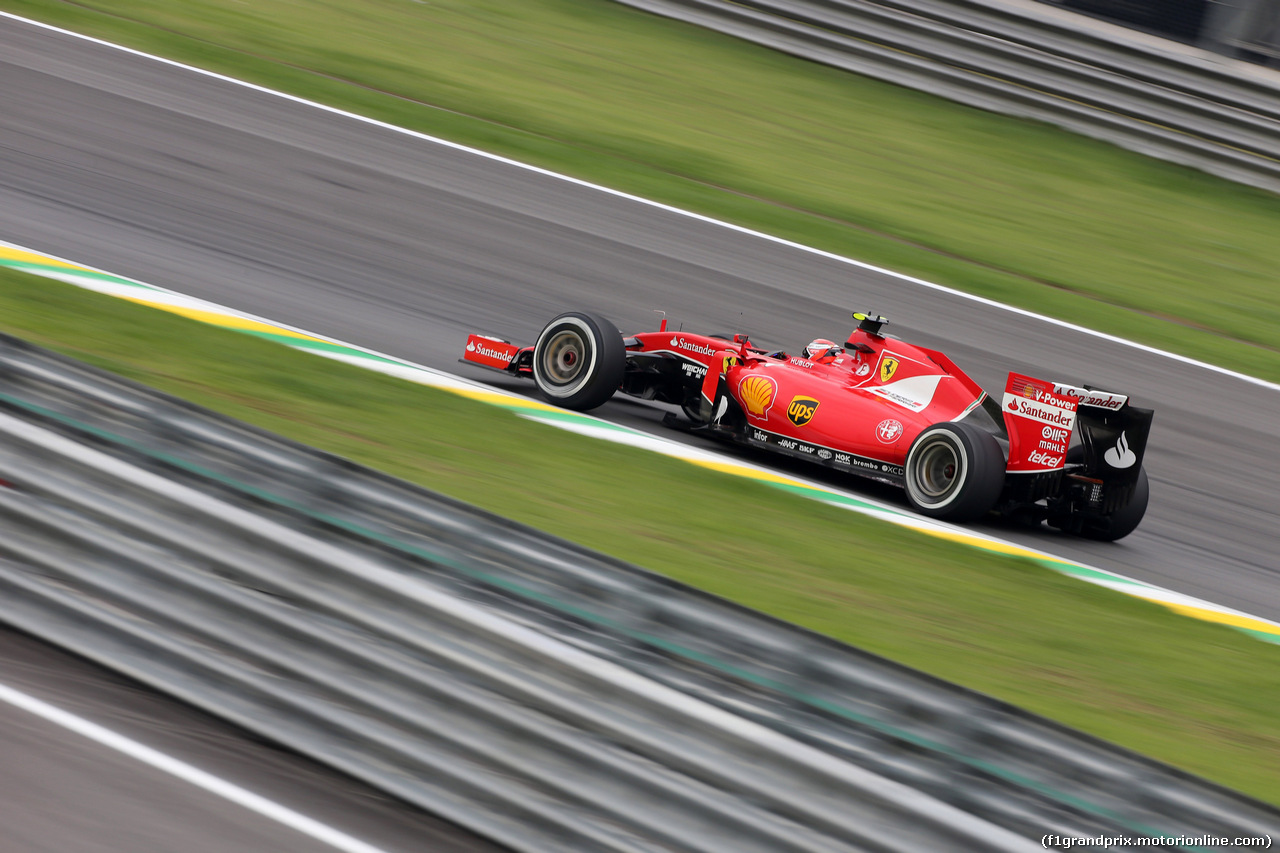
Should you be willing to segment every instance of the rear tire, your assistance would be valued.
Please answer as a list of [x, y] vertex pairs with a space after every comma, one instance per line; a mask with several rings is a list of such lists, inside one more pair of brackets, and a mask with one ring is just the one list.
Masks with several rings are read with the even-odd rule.
[[908, 500], [915, 510], [929, 517], [959, 522], [976, 520], [994, 508], [1003, 487], [1007, 464], [1003, 451], [993, 435], [966, 423], [946, 422], [929, 426], [912, 443], [905, 463], [905, 482]]
[[1143, 519], [1149, 500], [1149, 482], [1144, 468], [1140, 468], [1132, 497], [1129, 502], [1107, 517], [1086, 521], [1079, 534], [1084, 538], [1099, 541], [1116, 541], [1132, 533]]
[[598, 407], [611, 398], [623, 381], [626, 363], [626, 352], [619, 329], [604, 317], [584, 312], [570, 312], [555, 318], [543, 329], [535, 345], [533, 356], [533, 376], [538, 389], [550, 402], [568, 409], [583, 411]]

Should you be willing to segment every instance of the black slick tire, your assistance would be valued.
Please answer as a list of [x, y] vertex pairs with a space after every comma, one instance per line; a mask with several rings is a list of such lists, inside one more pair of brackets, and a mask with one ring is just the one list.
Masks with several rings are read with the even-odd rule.
[[909, 503], [917, 512], [928, 517], [957, 522], [973, 521], [994, 508], [1004, 485], [1006, 466], [1004, 453], [993, 435], [966, 423], [944, 422], [927, 427], [912, 443], [905, 464], [905, 484]]
[[623, 381], [626, 364], [626, 352], [619, 329], [605, 318], [587, 312], [570, 312], [558, 316], [544, 327], [535, 345], [533, 356], [533, 377], [540, 392], [549, 402], [568, 409], [583, 411], [598, 407], [611, 398]]

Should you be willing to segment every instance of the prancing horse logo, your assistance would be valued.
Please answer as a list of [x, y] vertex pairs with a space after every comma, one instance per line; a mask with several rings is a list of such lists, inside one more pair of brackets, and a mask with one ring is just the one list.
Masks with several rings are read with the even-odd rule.
[[899, 364], [899, 360], [890, 356], [886, 356], [882, 359], [879, 378], [882, 384], [889, 381], [895, 373]]

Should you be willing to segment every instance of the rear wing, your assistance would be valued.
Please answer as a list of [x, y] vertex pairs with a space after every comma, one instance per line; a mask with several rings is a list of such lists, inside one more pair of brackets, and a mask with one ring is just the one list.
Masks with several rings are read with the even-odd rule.
[[1107, 504], [1123, 496], [1126, 502], [1128, 492], [1136, 485], [1142, 465], [1154, 414], [1153, 410], [1136, 407], [1130, 404], [1128, 397], [1087, 388], [1072, 388], [1068, 386], [1063, 389], [1080, 399], [1078, 432], [1083, 453], [1081, 476], [1101, 481], [1108, 496]]
[[1071, 450], [1072, 477], [1094, 483], [1107, 506], [1124, 504], [1137, 482], [1153, 418], [1153, 410], [1132, 406], [1127, 396], [1087, 387], [1049, 382], [1010, 372], [1003, 399], [1002, 408], [1010, 442], [1008, 469], [1009, 474], [1053, 474], [1065, 469], [1073, 435], [1078, 437], [1080, 451]]
[[1080, 402], [1078, 397], [1059, 392], [1055, 383], [1010, 372], [1001, 405], [1010, 444], [1007, 471], [1012, 474], [1042, 474], [1060, 471], [1064, 468], [1068, 449], [1075, 430]]

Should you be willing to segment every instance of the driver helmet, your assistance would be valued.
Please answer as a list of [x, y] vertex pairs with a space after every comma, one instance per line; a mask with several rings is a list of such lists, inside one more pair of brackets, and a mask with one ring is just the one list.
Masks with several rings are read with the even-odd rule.
[[835, 342], [825, 339], [815, 339], [806, 346], [802, 351], [805, 358], [824, 364], [831, 364], [844, 351]]

